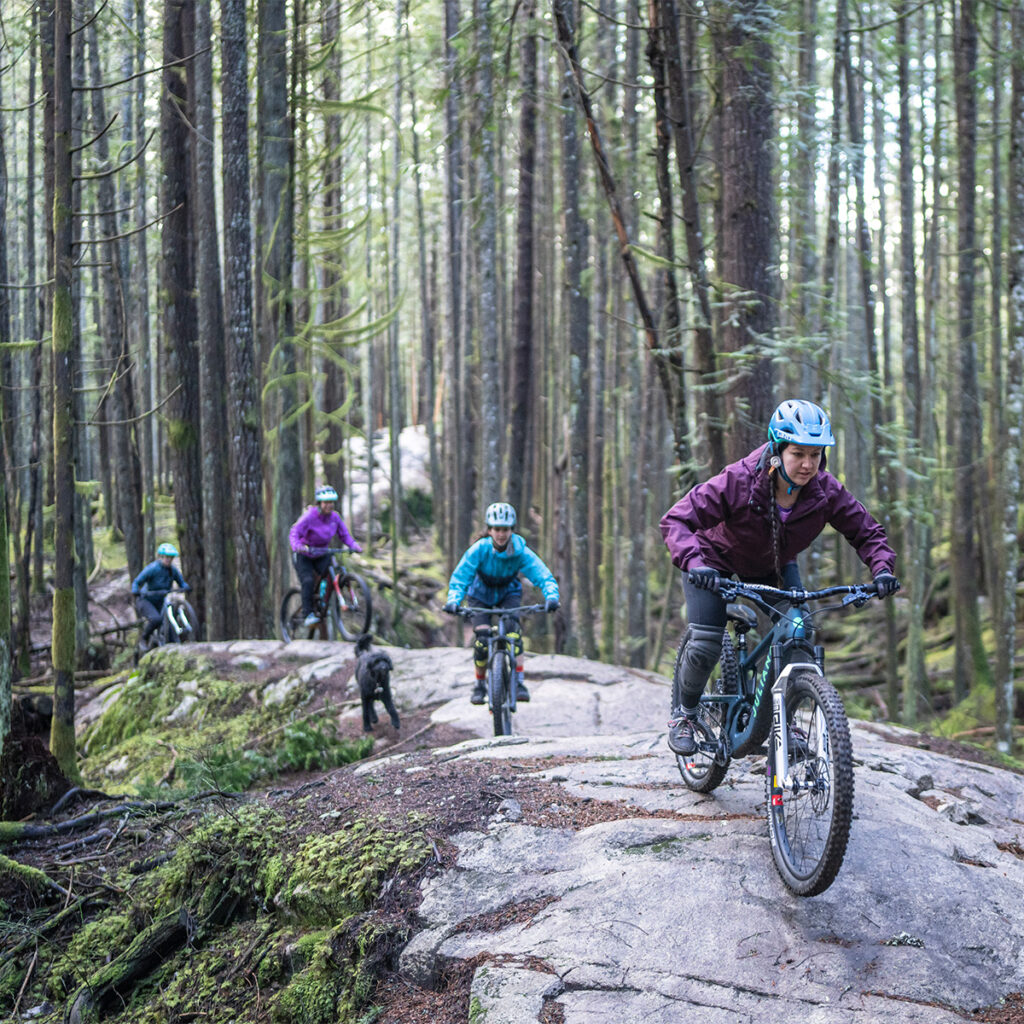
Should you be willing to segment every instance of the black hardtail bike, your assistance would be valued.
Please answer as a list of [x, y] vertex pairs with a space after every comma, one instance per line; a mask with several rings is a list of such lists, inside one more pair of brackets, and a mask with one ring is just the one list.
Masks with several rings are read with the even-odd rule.
[[485, 676], [489, 709], [492, 715], [495, 736], [512, 735], [512, 715], [516, 709], [516, 660], [517, 652], [513, 638], [509, 636], [509, 623], [520, 616], [545, 612], [545, 605], [535, 605], [499, 608], [461, 607], [457, 613], [465, 617], [483, 614], [491, 617], [492, 623], [475, 626], [473, 631], [486, 638], [489, 649]]
[[312, 611], [318, 616], [318, 621], [307, 627], [302, 610], [301, 589], [289, 588], [282, 601], [280, 615], [281, 637], [287, 642], [298, 639], [342, 639], [354, 642], [361, 635], [368, 632], [372, 613], [372, 604], [369, 586], [362, 577], [338, 564], [333, 556], [349, 549], [328, 548], [310, 551], [312, 557], [331, 553], [331, 559], [325, 574], [317, 580]]
[[[775, 865], [785, 885], [796, 894], [806, 896], [820, 894], [832, 884], [845, 856], [853, 810], [854, 781], [850, 732], [842, 700], [824, 674], [825, 648], [812, 642], [812, 619], [828, 610], [849, 605], [860, 607], [877, 594], [874, 584], [830, 587], [819, 591], [785, 590], [721, 579], [718, 590], [727, 602], [727, 625], [720, 659], [701, 697], [695, 723], [696, 753], [676, 756], [683, 781], [692, 790], [707, 794], [723, 781], [731, 759], [760, 751], [767, 742], [766, 797], [770, 843]], [[676, 656], [672, 695], [673, 715], [681, 708], [682, 657], [687, 637], [685, 633]], [[756, 607], [771, 620], [771, 628], [748, 650], [748, 633], [757, 626]], [[812, 610], [811, 604], [832, 599], [835, 603]]]

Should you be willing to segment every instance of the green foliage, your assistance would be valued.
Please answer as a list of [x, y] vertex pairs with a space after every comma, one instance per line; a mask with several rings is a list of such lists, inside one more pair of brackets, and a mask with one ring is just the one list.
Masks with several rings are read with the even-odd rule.
[[433, 496], [428, 492], [420, 488], [411, 488], [404, 493], [405, 506], [411, 519], [422, 529], [433, 525], [434, 521]]
[[284, 864], [276, 860], [270, 862], [259, 880], [259, 886], [265, 898], [310, 925], [324, 925], [360, 912], [369, 906], [384, 876], [393, 872], [402, 873], [420, 864], [430, 851], [429, 843], [418, 829], [422, 820], [411, 814], [406, 823], [416, 831], [397, 831], [381, 817], [375, 821], [357, 820], [341, 831], [308, 839], [297, 852], [286, 873]]
[[64, 999], [79, 988], [103, 961], [109, 951], [124, 948], [139, 931], [130, 914], [114, 912], [88, 923], [78, 931], [52, 966], [47, 981], [47, 989], [50, 997], [58, 1000]]

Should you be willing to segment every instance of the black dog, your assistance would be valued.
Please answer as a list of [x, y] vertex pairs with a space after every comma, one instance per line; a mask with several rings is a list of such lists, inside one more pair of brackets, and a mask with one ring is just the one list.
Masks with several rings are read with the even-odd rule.
[[392, 698], [390, 683], [390, 674], [394, 667], [388, 654], [382, 651], [369, 651], [372, 640], [371, 634], [363, 634], [357, 639], [355, 651], [358, 657], [356, 668], [356, 677], [360, 690], [362, 704], [363, 726], [365, 732], [370, 732], [379, 719], [373, 707], [375, 700], [380, 699], [388, 713], [393, 727], [397, 731], [400, 726], [400, 720]]

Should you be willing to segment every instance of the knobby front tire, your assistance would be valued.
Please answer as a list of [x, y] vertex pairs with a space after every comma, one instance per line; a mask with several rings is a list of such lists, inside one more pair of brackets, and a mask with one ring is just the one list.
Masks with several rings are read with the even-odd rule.
[[331, 595], [330, 612], [332, 621], [336, 631], [342, 638], [353, 642], [369, 630], [372, 613], [372, 605], [369, 587], [363, 578], [353, 573], [347, 573], [339, 582], [342, 598], [340, 605], [336, 593]]
[[832, 685], [823, 677], [811, 672], [801, 672], [790, 679], [786, 705], [789, 728], [790, 785], [775, 776], [774, 735], [769, 742], [769, 759], [766, 774], [766, 793], [770, 842], [775, 865], [785, 885], [797, 895], [810, 896], [824, 892], [835, 879], [844, 858], [852, 819], [854, 786], [850, 732], [842, 701]]
[[[728, 769], [728, 760], [722, 760], [719, 752], [724, 719], [724, 705], [703, 702], [699, 705], [697, 735], [699, 749], [692, 755], [676, 755], [677, 766], [686, 786], [694, 792], [707, 793], [718, 787], [724, 779]], [[730, 635], [726, 631], [719, 661], [709, 678], [705, 693], [722, 694], [739, 692], [739, 670], [734, 646]], [[688, 630], [678, 647], [673, 676], [672, 695], [672, 714], [682, 705], [683, 660]], [[709, 749], [713, 742], [717, 749]]]
[[508, 653], [499, 653], [492, 658], [488, 668], [488, 691], [495, 736], [511, 735], [510, 689], [514, 670]]

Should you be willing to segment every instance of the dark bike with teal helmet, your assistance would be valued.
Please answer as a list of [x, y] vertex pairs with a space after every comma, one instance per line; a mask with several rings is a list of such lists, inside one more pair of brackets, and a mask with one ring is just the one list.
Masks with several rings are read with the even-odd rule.
[[[718, 587], [726, 602], [728, 623], [719, 660], [700, 699], [694, 725], [697, 751], [675, 757], [684, 782], [691, 790], [708, 794], [724, 780], [731, 759], [761, 752], [767, 739], [766, 798], [770, 841], [775, 866], [785, 885], [798, 895], [816, 895], [828, 888], [836, 877], [845, 854], [853, 812], [854, 779], [850, 730], [841, 698], [824, 674], [825, 649], [812, 641], [813, 618], [830, 609], [848, 606], [860, 607], [877, 594], [875, 584], [838, 586], [816, 591], [788, 590], [722, 579]], [[680, 645], [673, 678], [673, 708], [681, 704], [685, 635]], [[748, 650], [748, 636], [758, 623], [756, 608], [768, 617], [772, 626]], [[814, 610], [812, 604], [836, 598], [834, 603]]]

